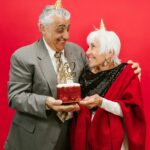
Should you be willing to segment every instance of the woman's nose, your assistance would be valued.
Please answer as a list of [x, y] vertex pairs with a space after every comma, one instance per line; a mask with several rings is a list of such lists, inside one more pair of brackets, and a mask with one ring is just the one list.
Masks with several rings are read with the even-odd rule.
[[91, 51], [90, 47], [89, 47], [86, 52], [86, 55], [88, 55], [92, 52]]

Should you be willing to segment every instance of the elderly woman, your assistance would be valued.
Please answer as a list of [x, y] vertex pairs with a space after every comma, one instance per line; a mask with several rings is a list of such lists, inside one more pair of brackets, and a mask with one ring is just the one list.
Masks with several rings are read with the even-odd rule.
[[120, 50], [120, 41], [118, 36], [114, 32], [105, 30], [103, 25], [101, 29], [90, 33], [87, 39], [89, 47], [87, 54], [89, 61], [89, 66], [82, 73], [80, 77], [80, 82], [82, 86], [82, 92], [84, 100], [80, 102], [81, 107], [80, 111], [76, 116], [73, 121], [71, 131], [71, 144], [72, 150], [145, 150], [145, 121], [143, 111], [143, 105], [140, 86], [139, 80], [137, 76], [134, 72], [130, 65], [125, 63], [121, 63], [118, 57]]

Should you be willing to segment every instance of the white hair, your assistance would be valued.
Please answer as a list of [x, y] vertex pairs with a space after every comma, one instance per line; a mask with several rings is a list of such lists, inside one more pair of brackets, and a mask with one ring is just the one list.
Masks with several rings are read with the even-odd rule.
[[115, 63], [120, 64], [120, 59], [118, 57], [120, 51], [121, 45], [120, 40], [116, 33], [112, 31], [98, 30], [92, 32], [88, 35], [87, 40], [88, 45], [92, 45], [90, 44], [93, 43], [96, 38], [100, 43], [100, 51], [103, 53], [109, 53], [112, 49], [114, 53], [113, 60]]
[[70, 19], [71, 15], [70, 12], [63, 8], [55, 9], [55, 6], [53, 5], [49, 5], [45, 7], [45, 8], [39, 17], [38, 25], [43, 24], [45, 26], [47, 26], [53, 22], [53, 16], [60, 16], [66, 19], [66, 20]]

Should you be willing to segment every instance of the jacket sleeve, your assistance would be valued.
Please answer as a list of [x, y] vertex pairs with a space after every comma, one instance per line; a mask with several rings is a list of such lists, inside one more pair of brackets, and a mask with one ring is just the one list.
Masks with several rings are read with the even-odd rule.
[[44, 95], [40, 95], [33, 93], [32, 93], [33, 75], [34, 75], [33, 68], [32, 69], [28, 67], [27, 66], [18, 55], [13, 55], [11, 58], [10, 76], [8, 84], [8, 92], [9, 104], [10, 106], [18, 111], [33, 115], [44, 118], [48, 117], [46, 115], [45, 105], [46, 97], [48, 97]]

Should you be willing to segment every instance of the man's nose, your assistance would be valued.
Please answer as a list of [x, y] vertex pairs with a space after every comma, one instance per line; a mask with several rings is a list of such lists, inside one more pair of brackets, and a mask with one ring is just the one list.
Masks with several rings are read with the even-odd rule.
[[69, 33], [66, 29], [66, 31], [64, 31], [63, 36], [64, 39], [68, 40], [69, 38]]

